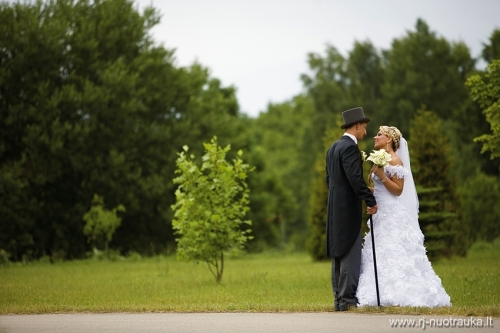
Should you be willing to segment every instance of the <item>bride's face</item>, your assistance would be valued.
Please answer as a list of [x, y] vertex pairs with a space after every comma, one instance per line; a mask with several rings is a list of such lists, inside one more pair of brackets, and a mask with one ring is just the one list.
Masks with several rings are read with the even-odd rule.
[[386, 149], [387, 145], [388, 141], [389, 143], [389, 138], [385, 135], [380, 132], [380, 131], [375, 135], [374, 140], [374, 148], [377, 149]]

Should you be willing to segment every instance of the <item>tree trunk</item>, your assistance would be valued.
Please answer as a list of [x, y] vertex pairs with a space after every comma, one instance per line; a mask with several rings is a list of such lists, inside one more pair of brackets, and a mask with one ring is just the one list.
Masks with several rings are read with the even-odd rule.
[[106, 261], [109, 261], [109, 255], [108, 242], [109, 241], [105, 240], [105, 249]]
[[222, 252], [221, 255], [221, 264], [219, 270], [218, 268], [216, 280], [217, 284], [221, 284], [220, 283], [222, 279], [224, 266], [224, 256]]
[[277, 216], [276, 214], [278, 220], [280, 223], [281, 242], [281, 246], [284, 250], [286, 247], [286, 222], [282, 215], [278, 213]]

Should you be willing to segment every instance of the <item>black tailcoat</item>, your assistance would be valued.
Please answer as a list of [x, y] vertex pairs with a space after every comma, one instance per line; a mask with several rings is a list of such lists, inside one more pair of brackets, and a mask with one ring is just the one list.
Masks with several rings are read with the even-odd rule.
[[361, 152], [355, 142], [349, 136], [342, 136], [339, 140], [333, 143], [329, 149], [326, 156], [326, 180], [328, 187], [327, 218], [326, 230], [327, 244], [327, 254], [330, 258], [343, 256], [351, 247], [357, 238], [361, 230], [362, 214], [362, 200], [364, 200], [369, 207], [376, 205], [376, 200], [364, 181], [363, 176]]

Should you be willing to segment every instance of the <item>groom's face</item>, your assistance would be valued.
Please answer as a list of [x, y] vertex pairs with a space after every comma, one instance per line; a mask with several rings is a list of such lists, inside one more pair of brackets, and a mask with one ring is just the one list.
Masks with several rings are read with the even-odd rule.
[[362, 140], [367, 134], [366, 130], [367, 126], [367, 123], [359, 123], [357, 124], [356, 125], [356, 136], [357, 140]]

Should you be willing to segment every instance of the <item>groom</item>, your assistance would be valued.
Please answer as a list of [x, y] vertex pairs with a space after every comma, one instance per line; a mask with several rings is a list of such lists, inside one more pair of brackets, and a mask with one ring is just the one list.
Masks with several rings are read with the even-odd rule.
[[366, 202], [368, 215], [377, 213], [377, 207], [375, 198], [363, 179], [362, 161], [361, 153], [356, 143], [366, 135], [366, 127], [370, 119], [365, 117], [362, 107], [358, 107], [342, 112], [344, 123], [340, 128], [345, 129], [345, 135], [332, 144], [326, 155], [326, 180], [328, 187], [327, 218], [326, 232], [327, 242], [327, 254], [332, 260], [332, 282], [334, 297], [334, 311], [345, 311], [357, 305], [356, 291], [360, 274], [361, 254], [361, 233], [362, 211], [362, 199]]

